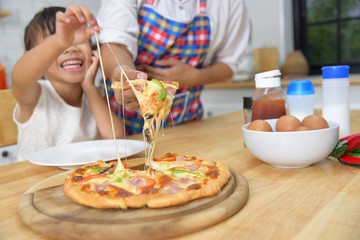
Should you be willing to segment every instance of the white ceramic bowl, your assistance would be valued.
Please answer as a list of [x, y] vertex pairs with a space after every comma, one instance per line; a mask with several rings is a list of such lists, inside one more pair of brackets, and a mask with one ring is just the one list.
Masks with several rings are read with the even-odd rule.
[[[289, 168], [299, 168], [306, 167], [314, 163], [324, 159], [332, 152], [337, 142], [339, 133], [339, 125], [336, 123], [328, 121], [329, 128], [316, 130], [287, 132], [266, 132], [247, 130], [249, 123], [242, 126], [245, 143], [250, 152], [259, 159], [276, 167]], [[273, 131], [275, 131], [275, 126], [277, 119], [266, 120], [272, 127]]]

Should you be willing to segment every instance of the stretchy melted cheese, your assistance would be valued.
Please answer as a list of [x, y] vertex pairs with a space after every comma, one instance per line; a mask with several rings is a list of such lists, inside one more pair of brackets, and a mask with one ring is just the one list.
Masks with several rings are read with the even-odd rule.
[[143, 131], [144, 141], [148, 142], [150, 146], [147, 152], [145, 161], [145, 165], [156, 170], [156, 166], [153, 161], [153, 156], [158, 135], [164, 121], [170, 112], [175, 93], [178, 88], [178, 82], [164, 82], [156, 80], [149, 81], [142, 79], [135, 79], [137, 80], [127, 81], [129, 85], [124, 87], [124, 82], [113, 82], [112, 88], [117, 89], [123, 89], [132, 88], [139, 103], [144, 121]]

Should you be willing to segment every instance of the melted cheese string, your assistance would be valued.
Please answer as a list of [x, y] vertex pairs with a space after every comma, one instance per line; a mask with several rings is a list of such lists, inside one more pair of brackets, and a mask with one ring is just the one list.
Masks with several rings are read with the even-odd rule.
[[97, 33], [95, 33], [96, 40], [98, 52], [99, 54], [100, 65], [102, 74], [105, 92], [108, 107], [111, 123], [112, 131], [115, 144], [116, 151], [118, 163], [116, 170], [117, 171], [124, 171], [125, 169], [121, 161], [115, 133], [114, 125], [113, 121], [112, 112], [110, 105], [108, 93], [106, 85], [106, 77], [104, 71], [102, 58], [101, 53], [100, 46]]
[[[149, 144], [149, 149], [145, 153], [145, 165], [151, 168], [155, 168], [155, 163], [152, 158], [155, 149], [155, 145], [156, 139], [163, 124], [164, 119], [157, 117], [155, 118], [156, 124], [156, 128], [154, 125], [154, 118], [146, 119], [143, 115], [144, 121], [144, 129], [148, 128], [153, 135], [153, 139]], [[102, 72], [106, 95], [109, 111], [111, 119], [112, 128], [118, 159], [118, 166], [115, 171], [116, 172], [120, 171], [124, 172], [124, 168], [121, 162], [117, 145], [114, 128], [108, 94], [107, 91], [104, 69], [103, 68], [102, 58], [100, 50], [100, 46], [97, 33], [96, 35], [96, 39], [100, 62]], [[125, 76], [136, 97], [138, 101], [141, 100], [142, 96], [135, 88], [124, 71], [105, 37], [103, 36], [108, 47], [110, 51], [121, 71], [121, 75], [120, 80], [122, 88], [122, 93], [124, 92], [123, 85], [123, 76]], [[122, 94], [122, 95], [122, 99], [124, 103], [124, 94]], [[126, 155], [126, 141], [125, 144], [125, 157]], [[123, 116], [125, 116], [124, 107], [123, 108]], [[161, 115], [165, 118], [165, 114], [163, 112]], [[144, 144], [147, 142], [144, 136]], [[125, 122], [124, 125], [124, 135], [125, 133]], [[157, 111], [156, 115], [160, 114], [158, 112]], [[143, 134], [145, 137], [144, 131]]]
[[[122, 91], [124, 91], [123, 88], [123, 76], [125, 76], [136, 97], [138, 101], [141, 99], [141, 96], [133, 85], [121, 66], [116, 56], [107, 40], [105, 36], [103, 34], [104, 40], [105, 38], [105, 43], [108, 47], [111, 53], [115, 60], [121, 71], [121, 81]], [[155, 142], [153, 141], [150, 145], [148, 151], [145, 151], [145, 165], [148, 166], [152, 167], [153, 160], [152, 162], [151, 157], [152, 156], [155, 148]], [[124, 110], [124, 106], [123, 109], [123, 116], [125, 116]], [[123, 100], [124, 103], [124, 94], [122, 94]], [[144, 144], [146, 144], [146, 141], [144, 137]], [[124, 124], [124, 130], [125, 128], [125, 122]], [[143, 120], [146, 122], [146, 119]], [[125, 129], [124, 132], [125, 134]], [[126, 145], [125, 148], [126, 150]]]
[[[113, 135], [115, 140], [115, 144], [117, 153], [118, 161], [118, 165], [115, 171], [116, 172], [125, 170], [121, 162], [120, 158], [117, 144], [115, 134], [113, 122], [111, 113], [111, 109], [108, 96], [106, 84], [105, 75], [103, 67], [102, 58], [100, 48], [100, 46], [97, 33], [95, 34], [96, 38], [96, 41], [99, 54], [100, 64], [102, 72], [107, 101], [111, 120]], [[125, 76], [130, 86], [134, 92], [136, 97], [139, 102], [138, 92], [133, 85], [123, 69], [118, 60], [110, 45], [106, 39], [104, 35], [103, 36], [105, 40], [105, 43], [108, 47], [110, 51], [121, 71], [121, 75], [120, 79], [121, 85], [122, 87], [123, 85], [123, 76]], [[126, 151], [126, 140], [125, 143], [125, 156], [127, 156]], [[126, 134], [125, 129], [125, 123], [123, 124], [124, 130], [124, 134]], [[124, 103], [124, 94], [123, 94], [122, 93], [122, 98], [122, 99]], [[124, 109], [124, 107], [122, 108], [123, 112], [123, 116], [125, 116]], [[145, 155], [145, 159], [148, 159], [147, 155], [146, 157]], [[122, 88], [122, 92], [123, 93], [124, 89]], [[145, 145], [145, 141], [144, 139], [144, 143]], [[150, 148], [151, 150], [151, 145]]]

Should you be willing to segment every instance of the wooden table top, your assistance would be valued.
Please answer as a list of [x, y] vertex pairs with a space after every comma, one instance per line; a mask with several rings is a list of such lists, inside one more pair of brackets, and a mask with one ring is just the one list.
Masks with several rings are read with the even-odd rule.
[[[248, 181], [250, 192], [248, 201], [244, 208], [230, 218], [210, 228], [184, 236], [179, 239], [283, 239], [360, 239], [360, 169], [340, 164], [336, 159], [325, 159], [307, 168], [295, 169], [285, 169], [273, 167], [255, 158], [244, 146], [241, 127], [244, 123], [242, 111], [228, 114], [204, 120], [173, 127], [167, 128], [157, 147], [159, 151], [192, 154], [210, 160], [221, 161], [241, 173]], [[42, 180], [63, 172], [60, 168], [35, 165], [27, 161], [0, 166], [0, 239], [32, 240], [43, 239], [48, 239], [33, 231], [23, 224], [17, 212], [18, 203], [23, 193], [35, 184]], [[352, 133], [360, 132], [360, 111], [351, 111], [352, 124], [351, 129]], [[131, 136], [131, 139], [141, 139], [141, 135]], [[142, 153], [133, 157], [143, 157]]]

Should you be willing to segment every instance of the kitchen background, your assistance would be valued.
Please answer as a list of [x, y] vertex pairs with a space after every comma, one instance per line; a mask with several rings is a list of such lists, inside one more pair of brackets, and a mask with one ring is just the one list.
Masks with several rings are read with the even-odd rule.
[[[287, 60], [289, 55], [294, 52], [294, 47], [293, 8], [291, 0], [245, 0], [247, 5], [252, 24], [252, 36], [249, 48], [239, 65], [238, 71], [233, 79], [228, 83], [211, 86], [206, 87], [201, 96], [204, 107], [204, 117], [206, 118], [243, 109], [243, 96], [252, 96], [254, 86], [253, 79], [254, 71], [258, 70], [257, 62], [253, 60], [260, 49], [259, 61], [268, 60], [277, 68], [283, 65]], [[33, 15], [43, 8], [49, 6], [62, 6], [66, 7], [70, 2], [87, 5], [92, 12], [96, 15], [100, 5], [100, 0], [0, 0], [0, 62], [5, 67], [8, 87], [11, 88], [11, 72], [14, 65], [24, 52], [23, 37], [24, 28], [31, 19]], [[314, 80], [318, 83], [315, 87], [315, 108], [322, 108], [321, 76], [309, 76], [297, 79], [307, 79]], [[353, 109], [360, 109], [360, 84], [353, 84], [350, 89], [350, 107]], [[16, 160], [16, 144], [0, 150], [2, 153], [6, 152], [7, 157], [0, 156], [1, 164], [5, 164]], [[284, 94], [286, 92], [286, 83], [283, 87]], [[266, 55], [269, 59], [265, 59], [262, 54]], [[97, 79], [100, 80], [100, 72]], [[265, 61], [265, 65], [270, 63]]]
[[[258, 63], [276, 65], [272, 69], [283, 66], [289, 55], [294, 53], [294, 40], [293, 1], [289, 0], [245, 0], [247, 5], [252, 24], [252, 36], [250, 45], [239, 66], [238, 71], [231, 81], [236, 83], [253, 81], [253, 77], [254, 71], [258, 70]], [[16, 62], [23, 53], [23, 34], [25, 26], [30, 20], [34, 14], [43, 8], [51, 5], [66, 6], [71, 2], [78, 4], [85, 4], [96, 15], [100, 5], [100, 0], [0, 0], [0, 10], [9, 12], [12, 14], [0, 18], [0, 61], [6, 70], [8, 86], [11, 87], [11, 71]], [[205, 117], [213, 116], [242, 109], [243, 96], [251, 96], [253, 93], [253, 85], [249, 84], [241, 85], [241, 84], [216, 87], [210, 87], [206, 88], [202, 95], [205, 112]], [[360, 109], [360, 85], [356, 84], [351, 86], [350, 93], [350, 107], [354, 109]], [[316, 94], [315, 107], [320, 109], [322, 99], [321, 84], [315, 87]], [[321, 76], [303, 77], [298, 79], [320, 80]], [[258, 53], [259, 63], [252, 60]], [[269, 59], [263, 58], [265, 54]], [[98, 73], [98, 81], [100, 78], [100, 73]], [[282, 90], [286, 91], [286, 85]], [[257, 52], [260, 48], [261, 52]]]
[[[26, 24], [30, 21], [34, 14], [43, 8], [51, 5], [66, 6], [71, 2], [78, 4], [86, 4], [92, 12], [96, 15], [100, 5], [100, 0], [10, 0], [0, 0], [0, 9], [3, 11], [8, 11], [12, 14], [0, 18], [0, 30], [1, 34], [0, 43], [0, 62], [5, 66], [9, 87], [10, 85], [11, 71], [16, 62], [23, 53], [23, 34]], [[293, 50], [292, 27], [292, 18], [291, 1], [287, 0], [246, 0], [249, 12], [252, 22], [253, 32], [251, 49], [269, 46], [276, 47], [278, 50], [281, 63], [285, 60], [287, 53]]]

